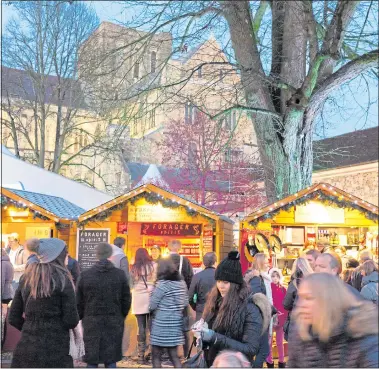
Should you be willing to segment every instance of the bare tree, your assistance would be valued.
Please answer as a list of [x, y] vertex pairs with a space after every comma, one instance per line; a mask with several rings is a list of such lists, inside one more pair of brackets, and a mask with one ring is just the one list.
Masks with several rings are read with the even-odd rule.
[[[93, 155], [93, 151], [100, 143], [106, 132], [95, 114], [89, 114], [77, 74], [78, 51], [82, 42], [92, 33], [99, 23], [96, 13], [84, 3], [78, 2], [72, 3], [57, 1], [30, 1], [26, 2], [11, 2], [17, 15], [8, 21], [3, 38], [3, 64], [8, 67], [3, 70], [4, 82], [2, 86], [2, 108], [7, 114], [3, 118], [3, 125], [9, 128], [17, 157], [21, 156], [20, 141], [29, 149], [26, 158], [54, 172], [59, 172], [62, 166], [79, 165], [78, 157]], [[50, 141], [54, 142], [51, 155], [47, 156], [47, 133], [50, 133]], [[87, 130], [88, 124], [95, 127], [99, 125], [100, 129]]]
[[[117, 97], [122, 102], [153, 92], [160, 94], [160, 103], [167, 103], [182, 93], [184, 85], [194, 78], [200, 69], [209, 65], [231, 67], [240, 79], [240, 85], [235, 84], [235, 90], [243, 90], [243, 96], [229, 101], [229, 105], [219, 112], [205, 111], [212, 119], [219, 119], [225, 112], [235, 109], [247, 111], [250, 115], [258, 141], [260, 159], [265, 171], [265, 186], [268, 199], [273, 200], [295, 192], [311, 183], [313, 162], [312, 151], [312, 138], [315, 125], [327, 100], [337, 89], [363, 73], [370, 72], [370, 77], [377, 79], [377, 73], [372, 73], [378, 62], [378, 3], [374, 1], [302, 1], [263, 1], [159, 1], [124, 1], [126, 11], [133, 11], [134, 18], [123, 25], [142, 31], [139, 38], [120, 45], [108, 54], [105, 58], [138, 45], [139, 55], [143, 55], [143, 49], [147, 49], [154, 35], [171, 34], [172, 53], [160, 60], [158, 71], [159, 83], [151, 83], [152, 79], [147, 74], [138, 80], [140, 89], [130, 89], [133, 83], [128, 84], [128, 94], [123, 94], [121, 87]], [[175, 63], [171, 62], [175, 55], [182, 54], [208, 37], [210, 31], [214, 31], [218, 39], [222, 40], [227, 60], [221, 61], [209, 60], [193, 66], [193, 68], [175, 78]], [[124, 53], [121, 64], [126, 64], [130, 57], [130, 53]], [[136, 62], [129, 64], [131, 71]]]

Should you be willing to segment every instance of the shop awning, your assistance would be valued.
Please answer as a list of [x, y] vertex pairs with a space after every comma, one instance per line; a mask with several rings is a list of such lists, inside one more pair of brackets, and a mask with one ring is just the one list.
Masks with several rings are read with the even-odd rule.
[[271, 219], [282, 210], [286, 211], [294, 206], [306, 203], [313, 200], [317, 200], [343, 208], [347, 208], [353, 210], [357, 210], [364, 214], [368, 219], [378, 222], [378, 207], [361, 199], [327, 183], [319, 183], [313, 185], [283, 199], [275, 202], [248, 215], [244, 220], [254, 225], [261, 221]]
[[65, 222], [79, 218], [77, 217], [86, 210], [60, 197], [53, 196], [27, 191], [5, 188], [1, 187], [2, 202], [2, 206], [6, 206], [7, 204], [22, 208], [28, 208], [39, 217], [45, 217], [56, 222], [62, 221]]
[[149, 202], [156, 203], [160, 202], [164, 206], [168, 207], [173, 206], [181, 206], [185, 208], [187, 212], [194, 212], [212, 219], [217, 220], [221, 219], [226, 222], [233, 224], [234, 222], [229, 218], [213, 211], [193, 201], [171, 192], [149, 183], [140, 186], [132, 190], [127, 193], [116, 198], [101, 205], [82, 214], [78, 218], [78, 223], [86, 222], [95, 217], [104, 213], [108, 214], [110, 212], [118, 209], [120, 205], [130, 202], [134, 203], [136, 201], [140, 198], [144, 198]]

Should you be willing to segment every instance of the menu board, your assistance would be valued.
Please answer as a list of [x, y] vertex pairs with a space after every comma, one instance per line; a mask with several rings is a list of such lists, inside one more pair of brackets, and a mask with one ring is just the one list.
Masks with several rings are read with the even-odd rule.
[[110, 235], [110, 229], [86, 229], [82, 230], [78, 230], [77, 237], [77, 259], [81, 270], [86, 270], [93, 266], [97, 261], [95, 249], [98, 244], [102, 242], [109, 243]]
[[203, 254], [214, 251], [213, 250], [213, 229], [212, 225], [205, 225], [203, 229]]

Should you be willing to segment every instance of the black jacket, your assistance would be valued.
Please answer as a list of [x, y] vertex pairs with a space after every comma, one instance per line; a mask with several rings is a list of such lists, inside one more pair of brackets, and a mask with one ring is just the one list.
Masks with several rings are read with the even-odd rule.
[[378, 309], [373, 303], [364, 303], [364, 305], [356, 309], [350, 311], [345, 317], [344, 323], [334, 331], [328, 342], [324, 343], [319, 340], [317, 336], [311, 333], [311, 341], [304, 341], [300, 338], [296, 324], [292, 326], [288, 344], [289, 352], [288, 368], [326, 368], [330, 367], [361, 368], [378, 368], [378, 358], [379, 354], [378, 345]]
[[73, 279], [74, 284], [76, 285], [77, 282], [80, 274], [80, 269], [79, 264], [77, 260], [73, 258], [68, 255], [68, 263], [67, 268], [70, 272]]
[[[14, 352], [11, 366], [23, 368], [54, 368], [73, 367], [73, 361], [69, 353], [69, 329], [73, 329], [79, 323], [79, 317], [77, 312], [74, 288], [70, 280], [67, 278], [64, 290], [60, 288], [56, 288], [50, 297], [34, 299], [30, 297], [30, 289], [24, 286], [24, 278], [21, 277], [19, 286], [16, 291], [11, 307], [9, 315], [9, 323], [16, 328], [21, 331], [21, 338]], [[22, 314], [25, 313], [25, 320]]]
[[251, 290], [253, 294], [257, 293], [261, 293], [267, 296], [267, 292], [266, 289], [265, 284], [262, 277], [260, 276], [255, 276], [250, 279], [249, 284]]
[[84, 335], [85, 352], [84, 361], [90, 364], [111, 363], [121, 360], [122, 356], [122, 341], [124, 329], [124, 321], [129, 311], [131, 303], [131, 297], [129, 285], [126, 277], [124, 271], [115, 267], [112, 262], [105, 260], [96, 263], [93, 267], [81, 273], [77, 286], [77, 300], [79, 316], [82, 320]]
[[360, 270], [359, 271], [359, 267], [352, 272], [351, 279], [351, 286], [355, 288], [357, 291], [361, 291], [362, 285], [362, 281], [363, 277]]
[[[211, 367], [216, 356], [223, 350], [230, 350], [243, 353], [250, 361], [256, 355], [259, 349], [261, 334], [266, 331], [269, 325], [271, 317], [271, 306], [266, 296], [259, 294], [251, 295], [245, 301], [239, 304], [239, 308], [235, 310], [235, 317], [233, 320], [234, 324], [227, 329], [215, 329], [215, 334], [212, 341], [208, 343], [204, 350], [208, 367]], [[217, 307], [214, 314], [205, 318], [210, 330], [218, 312]]]
[[[283, 308], [290, 312], [293, 310], [296, 304], [297, 296], [297, 288], [296, 288], [294, 283], [294, 279], [291, 279], [290, 283], [289, 283], [287, 291], [285, 297], [283, 301]], [[298, 279], [297, 284], [299, 284], [299, 280]]]
[[[202, 313], [204, 309], [205, 304], [207, 295], [216, 283], [214, 275], [215, 275], [215, 267], [209, 267], [193, 276], [191, 284], [189, 290], [189, 302], [193, 310], [195, 310], [198, 314], [198, 315]], [[197, 296], [196, 303], [194, 300], [195, 293]]]
[[[189, 260], [184, 256], [183, 255], [182, 269], [181, 274], [183, 278], [186, 283], [188, 289], [190, 288], [191, 282], [194, 274], [193, 273], [193, 269], [191, 264]], [[180, 255], [178, 254], [170, 254], [171, 259], [176, 266], [179, 271], [180, 261]]]

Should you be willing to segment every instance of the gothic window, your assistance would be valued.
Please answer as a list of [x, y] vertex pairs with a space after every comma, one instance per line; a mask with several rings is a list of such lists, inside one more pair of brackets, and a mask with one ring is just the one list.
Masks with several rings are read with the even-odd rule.
[[194, 122], [197, 111], [196, 107], [191, 103], [189, 102], [188, 101], [185, 105], [185, 123], [187, 124], [191, 124]]
[[200, 67], [197, 71], [198, 78], [202, 78], [202, 67]]
[[154, 128], [155, 126], [155, 108], [153, 109], [148, 113], [149, 129]]
[[156, 70], [156, 62], [157, 56], [156, 58], [156, 53], [154, 50], [151, 54], [151, 73], [154, 73]]
[[133, 135], [137, 135], [138, 133], [138, 125], [137, 120], [138, 119], [134, 118], [133, 125]]

